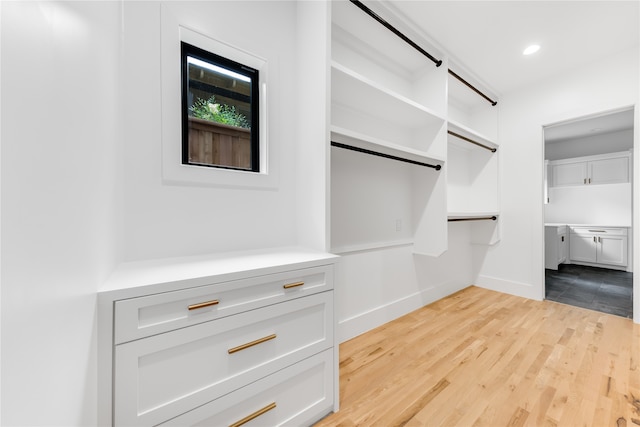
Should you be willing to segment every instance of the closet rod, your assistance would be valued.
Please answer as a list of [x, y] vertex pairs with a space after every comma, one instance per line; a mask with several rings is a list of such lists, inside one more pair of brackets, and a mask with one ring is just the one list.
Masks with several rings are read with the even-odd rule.
[[447, 220], [450, 222], [471, 221], [484, 220], [493, 220], [493, 221], [497, 220], [497, 216], [492, 216], [488, 217], [484, 217], [464, 218], [451, 218]]
[[362, 153], [381, 157], [408, 163], [421, 166], [432, 168], [439, 171], [441, 169], [441, 165], [434, 165], [413, 160], [374, 151], [341, 143], [333, 141], [331, 141], [331, 145], [335, 147], [340, 148], [346, 149]]
[[495, 153], [498, 150], [495, 148], [493, 148], [480, 143], [468, 138], [464, 136], [448, 130], [448, 134], [449, 134], [481, 147]]
[[442, 60], [438, 60], [419, 46], [396, 28], [390, 24], [365, 5], [359, 0], [350, 0], [351, 2], [377, 21], [399, 37], [404, 41], [435, 63], [438, 68], [442, 64]]
[[493, 107], [497, 104], [497, 101], [494, 101], [487, 96], [476, 88], [461, 77], [450, 69], [448, 69], [448, 72], [457, 79], [471, 89], [481, 96], [489, 102], [490, 102]]

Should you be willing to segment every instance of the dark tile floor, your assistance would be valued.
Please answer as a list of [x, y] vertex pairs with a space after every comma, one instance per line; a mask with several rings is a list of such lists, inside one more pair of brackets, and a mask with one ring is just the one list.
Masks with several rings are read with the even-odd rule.
[[558, 302], [629, 318], [632, 318], [633, 285], [633, 273], [615, 270], [569, 264], [562, 264], [557, 271], [546, 269], [545, 274], [546, 299]]

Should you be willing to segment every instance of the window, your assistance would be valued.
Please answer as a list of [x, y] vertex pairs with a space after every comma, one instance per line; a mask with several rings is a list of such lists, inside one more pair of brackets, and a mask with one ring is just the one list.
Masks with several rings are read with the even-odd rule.
[[186, 43], [181, 42], [182, 78], [182, 164], [256, 172], [260, 172], [259, 109], [258, 91], [259, 85], [259, 75], [258, 70]]

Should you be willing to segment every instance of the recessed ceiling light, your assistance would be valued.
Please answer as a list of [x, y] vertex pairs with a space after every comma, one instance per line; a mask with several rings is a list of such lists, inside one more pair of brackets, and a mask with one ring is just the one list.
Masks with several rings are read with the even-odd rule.
[[540, 49], [540, 46], [538, 45], [532, 45], [528, 47], [523, 51], [523, 55], [530, 55], [536, 52]]

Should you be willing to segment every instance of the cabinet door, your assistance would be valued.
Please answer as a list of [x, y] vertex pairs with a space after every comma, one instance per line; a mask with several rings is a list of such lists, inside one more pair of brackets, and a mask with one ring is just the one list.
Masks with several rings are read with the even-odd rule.
[[629, 182], [629, 161], [628, 157], [620, 157], [609, 159], [597, 160], [589, 162], [589, 184], [608, 184]]
[[594, 241], [595, 237], [591, 235], [570, 234], [570, 259], [573, 261], [590, 262], [595, 263], [597, 260], [596, 242]]
[[577, 163], [572, 163], [553, 165], [552, 174], [553, 186], [563, 186], [584, 185], [587, 174], [587, 162], [575, 162]]
[[623, 266], [627, 265], [627, 236], [602, 236], [598, 238], [597, 262], [606, 264]]

